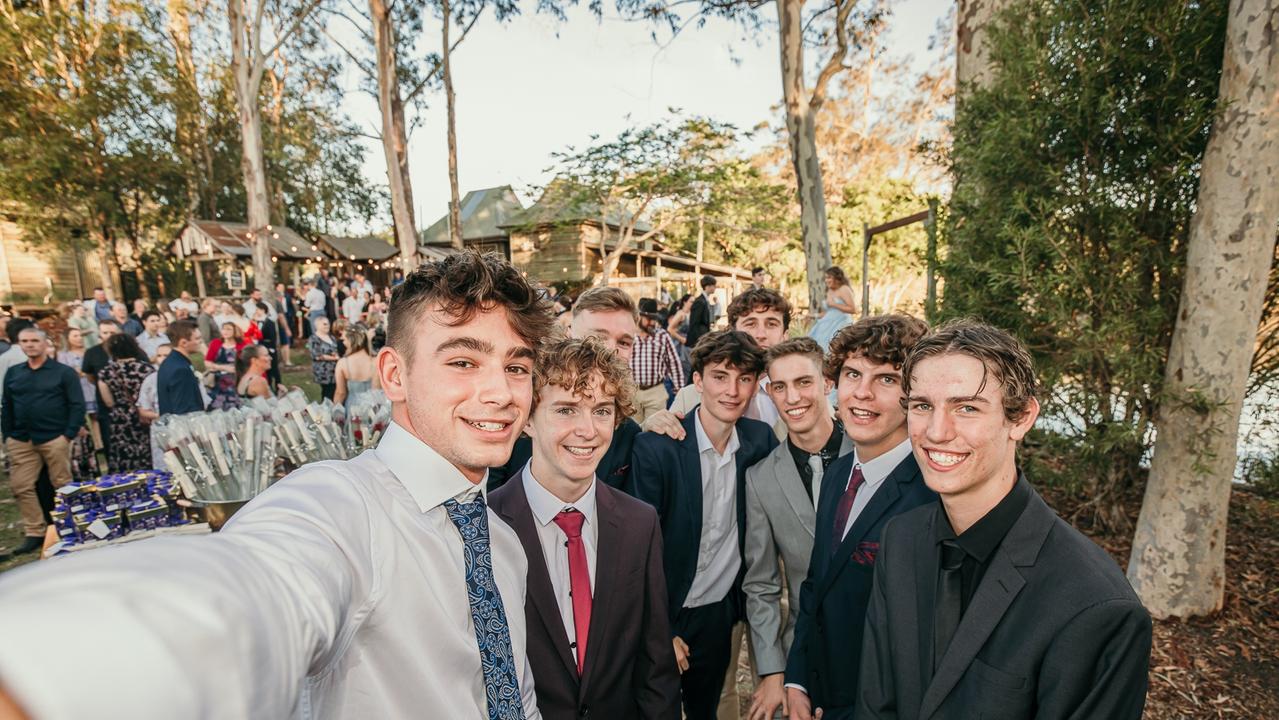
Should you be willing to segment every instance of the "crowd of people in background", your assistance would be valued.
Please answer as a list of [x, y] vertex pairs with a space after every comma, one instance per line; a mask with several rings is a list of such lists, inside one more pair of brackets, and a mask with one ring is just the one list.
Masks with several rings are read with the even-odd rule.
[[[92, 297], [64, 304], [56, 315], [41, 319], [39, 326], [29, 318], [0, 316], [0, 406], [9, 369], [23, 366], [41, 377], [74, 378], [75, 397], [64, 397], [47, 388], [35, 395], [20, 392], [9, 400], [17, 424], [4, 438], [34, 437], [24, 420], [33, 407], [41, 407], [47, 416], [64, 418], [67, 431], [54, 436], [37, 429], [34, 451], [9, 452], [10, 478], [27, 526], [27, 541], [15, 551], [23, 554], [39, 547], [52, 505], [54, 491], [65, 483], [101, 475], [162, 466], [158, 444], [152, 439], [151, 424], [163, 414], [233, 408], [250, 399], [288, 392], [281, 373], [294, 368], [292, 353], [296, 346], [310, 355], [312, 376], [323, 397], [345, 405], [377, 385], [372, 358], [385, 341], [387, 305], [391, 288], [376, 288], [364, 274], [339, 277], [324, 269], [295, 286], [278, 283], [270, 300], [257, 288], [244, 297], [195, 297], [187, 290], [166, 301], [137, 298], [128, 303], [110, 300], [103, 288], [94, 288]], [[202, 373], [192, 363], [193, 354], [203, 360]]]

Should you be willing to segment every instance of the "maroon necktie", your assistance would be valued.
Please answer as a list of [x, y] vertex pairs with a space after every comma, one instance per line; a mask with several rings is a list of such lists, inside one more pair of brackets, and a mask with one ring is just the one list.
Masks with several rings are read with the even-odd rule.
[[581, 529], [586, 517], [580, 512], [572, 509], [561, 511], [553, 520], [568, 537], [567, 545], [570, 574], [570, 583], [576, 640], [577, 667], [580, 675], [583, 669], [590, 623], [592, 596], [588, 564], [585, 549], [581, 537]]
[[839, 497], [833, 531], [832, 555], [836, 551], [843, 539], [844, 531], [858, 490], [865, 480], [860, 465], [854, 468], [844, 493]]

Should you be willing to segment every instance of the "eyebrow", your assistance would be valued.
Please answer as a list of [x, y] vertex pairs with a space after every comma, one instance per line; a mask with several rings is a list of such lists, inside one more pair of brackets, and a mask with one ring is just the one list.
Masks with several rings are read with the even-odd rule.
[[[439, 354], [452, 350], [467, 350], [478, 353], [490, 355], [495, 354], [495, 348], [490, 342], [471, 337], [461, 337], [451, 339], [438, 346], [435, 352]], [[512, 348], [507, 354], [507, 359], [533, 359], [535, 354], [532, 348], [525, 345], [521, 345]]]
[[[977, 403], [989, 405], [991, 401], [976, 395], [970, 396], [954, 396], [946, 398], [945, 402], [948, 404], [962, 404]], [[917, 395], [910, 395], [907, 399], [907, 403], [920, 402], [931, 402], [928, 397]]]

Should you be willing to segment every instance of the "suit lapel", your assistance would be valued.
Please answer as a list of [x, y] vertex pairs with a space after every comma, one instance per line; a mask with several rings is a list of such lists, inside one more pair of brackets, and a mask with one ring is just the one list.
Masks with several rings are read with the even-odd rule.
[[[810, 538], [815, 537], [815, 510], [812, 502], [804, 491], [801, 478], [790, 453], [790, 442], [787, 438], [772, 453], [773, 470], [780, 490]], [[820, 492], [816, 482], [813, 487], [814, 492]]]
[[516, 532], [528, 557], [527, 594], [552, 639], [557, 653], [572, 677], [578, 676], [576, 660], [570, 650], [567, 635], [551, 581], [532, 513], [523, 486], [522, 473], [510, 480], [516, 485], [512, 488], [510, 512], [502, 515]]
[[858, 516], [838, 547], [818, 591], [819, 602], [850, 560], [854, 551], [867, 533], [896, 502], [901, 495], [900, 483], [909, 482], [919, 473], [918, 467], [912, 456], [907, 456], [884, 481]]
[[[701, 470], [695, 418], [700, 406], [695, 406], [684, 419], [685, 438], [680, 442], [682, 471], [681, 476], [682, 483], [678, 491], [683, 494], [682, 503], [688, 508], [689, 536], [695, 544], [700, 540], [702, 528], [703, 504]], [[689, 577], [690, 584], [693, 577]]]
[[[919, 717], [925, 720], [938, 710], [947, 696], [972, 663], [974, 658], [999, 623], [1026, 583], [1025, 574], [1017, 568], [1032, 567], [1053, 523], [1054, 516], [1037, 494], [1032, 495], [1025, 508], [992, 556], [990, 566], [981, 581], [921, 701]], [[935, 559], [931, 564], [935, 583], [936, 565]]]
[[592, 600], [591, 620], [588, 632], [585, 661], [579, 689], [579, 696], [584, 696], [595, 667], [598, 663], [601, 649], [605, 646], [604, 639], [611, 636], [612, 606], [621, 568], [621, 550], [625, 540], [611, 489], [601, 484], [597, 477], [596, 492], [596, 516], [599, 527], [596, 548], [596, 575]]

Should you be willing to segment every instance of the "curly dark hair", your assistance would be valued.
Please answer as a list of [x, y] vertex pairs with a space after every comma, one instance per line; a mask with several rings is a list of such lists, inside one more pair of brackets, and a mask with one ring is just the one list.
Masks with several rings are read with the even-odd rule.
[[860, 355], [877, 364], [889, 364], [896, 369], [901, 369], [910, 351], [928, 331], [928, 326], [924, 321], [905, 314], [890, 314], [864, 318], [840, 330], [832, 340], [825, 361], [825, 375], [838, 385], [840, 370], [845, 360], [852, 355]]
[[564, 338], [547, 341], [539, 347], [534, 364], [532, 411], [537, 409], [544, 387], [552, 385], [568, 390], [576, 395], [584, 395], [598, 372], [602, 393], [613, 398], [615, 402], [615, 427], [634, 413], [633, 398], [635, 389], [629, 366], [595, 337], [581, 339]]
[[750, 288], [734, 297], [727, 307], [727, 317], [730, 328], [735, 328], [738, 319], [753, 312], [774, 310], [780, 313], [782, 317], [783, 329], [788, 331], [792, 311], [790, 303], [777, 291], [766, 288]]
[[691, 363], [693, 372], [701, 374], [706, 366], [724, 362], [742, 372], [758, 375], [764, 371], [764, 353], [749, 334], [732, 330], [709, 332], [698, 341], [691, 354]]
[[941, 355], [954, 354], [966, 355], [980, 361], [984, 367], [982, 382], [976, 392], [981, 393], [991, 375], [1002, 385], [1004, 415], [1007, 421], [1015, 423], [1023, 419], [1039, 387], [1032, 357], [1024, 345], [1016, 338], [1005, 331], [971, 318], [966, 318], [948, 322], [919, 341], [910, 351], [902, 368], [904, 398], [909, 398], [911, 390], [911, 372], [921, 360]]
[[123, 332], [114, 335], [107, 339], [105, 348], [111, 360], [118, 360], [129, 358], [143, 362], [149, 362], [149, 358], [131, 334]]
[[393, 290], [388, 311], [387, 344], [411, 362], [418, 322], [431, 305], [437, 305], [442, 313], [451, 318], [450, 326], [459, 326], [471, 320], [477, 312], [501, 306], [506, 309], [508, 319], [516, 333], [532, 348], [549, 335], [553, 324], [550, 304], [512, 264], [494, 253], [482, 254], [469, 249], [423, 265], [407, 275], [404, 281]]
[[849, 285], [849, 281], [845, 273], [841, 267], [837, 266], [831, 266], [825, 270], [825, 275], [830, 277], [836, 281], [840, 287]]

